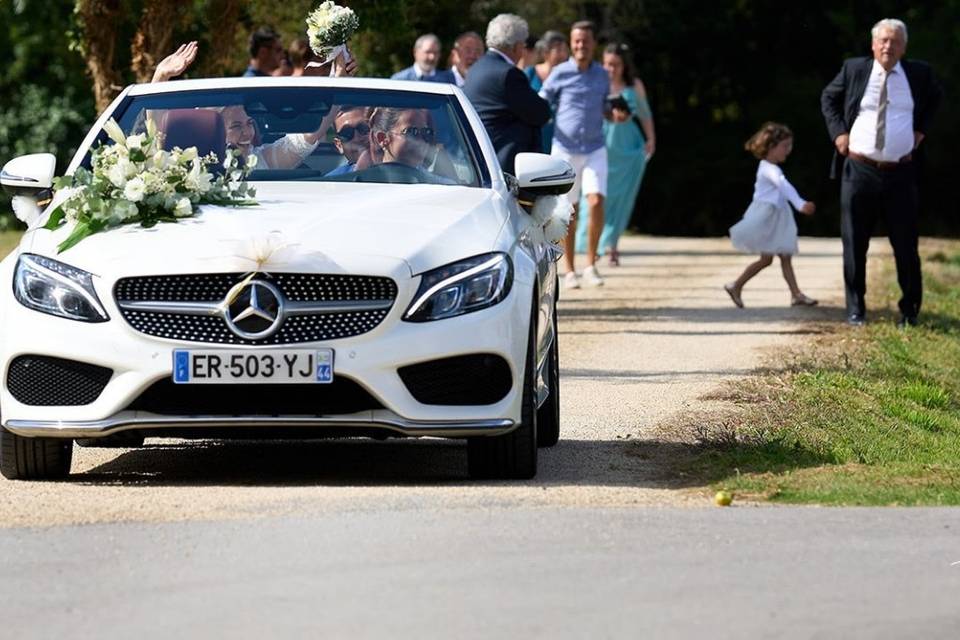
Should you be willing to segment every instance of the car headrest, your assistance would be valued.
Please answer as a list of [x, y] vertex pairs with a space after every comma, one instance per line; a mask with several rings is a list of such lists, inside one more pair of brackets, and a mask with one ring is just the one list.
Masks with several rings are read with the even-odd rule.
[[219, 112], [209, 109], [174, 109], [167, 112], [163, 126], [164, 138], [164, 148], [171, 151], [175, 146], [184, 149], [195, 145], [200, 156], [204, 156], [212, 152], [216, 154], [218, 161], [222, 162], [225, 156], [225, 128], [223, 118]]

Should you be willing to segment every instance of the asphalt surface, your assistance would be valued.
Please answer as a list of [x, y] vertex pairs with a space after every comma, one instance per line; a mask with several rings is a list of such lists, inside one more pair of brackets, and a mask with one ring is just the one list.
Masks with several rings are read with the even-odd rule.
[[642, 637], [713, 638], [955, 638], [960, 624], [960, 509], [900, 509], [730, 508], [555, 509], [520, 507], [464, 510], [412, 505], [409, 509], [340, 511], [322, 515], [237, 522], [99, 525], [44, 529], [14, 529], [0, 532], [4, 576], [0, 583], [0, 613], [6, 637], [139, 638], [201, 637], [258, 638], [291, 637], [372, 638], [629, 638]]
[[660, 427], [666, 420], [725, 408], [710, 392], [758, 369], [783, 367], [785, 351], [842, 320], [839, 241], [802, 239], [796, 273], [806, 293], [822, 300], [817, 309], [793, 308], [776, 267], [767, 270], [745, 290], [746, 310], [735, 309], [720, 286], [735, 277], [750, 259], [732, 252], [725, 241], [639, 238], [625, 240], [623, 267], [605, 269], [606, 287], [566, 292], [561, 301], [562, 441], [542, 454], [536, 481], [474, 483], [467, 478], [465, 448], [457, 442], [353, 441], [242, 443], [155, 441], [137, 450], [77, 449], [71, 481], [56, 483], [0, 482], [0, 619], [9, 637], [290, 637], [660, 637], [955, 637], [960, 629], [960, 510], [777, 508], [736, 503], [728, 509], [715, 508], [702, 488], [672, 472], [671, 462], [692, 444], [672, 440]]

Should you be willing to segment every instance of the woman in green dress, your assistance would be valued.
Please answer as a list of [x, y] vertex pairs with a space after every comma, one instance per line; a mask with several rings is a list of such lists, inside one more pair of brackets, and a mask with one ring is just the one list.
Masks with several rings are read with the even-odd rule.
[[[603, 51], [603, 65], [610, 77], [610, 96], [621, 96], [629, 110], [618, 108], [623, 103], [614, 99], [614, 107], [603, 124], [609, 167], [604, 223], [598, 247], [599, 252], [608, 253], [611, 266], [619, 265], [618, 240], [630, 221], [647, 162], [655, 151], [655, 134], [652, 114], [646, 98], [646, 90], [639, 78], [634, 77], [629, 58], [629, 49], [626, 44], [611, 43]], [[577, 231], [577, 252], [586, 250], [586, 225], [580, 225]], [[586, 210], [586, 204], [582, 201], [579, 210]]]

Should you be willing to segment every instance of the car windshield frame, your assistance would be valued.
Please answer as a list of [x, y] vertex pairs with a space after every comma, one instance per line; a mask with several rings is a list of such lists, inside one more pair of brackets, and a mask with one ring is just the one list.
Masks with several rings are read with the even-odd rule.
[[[460, 101], [455, 94], [379, 88], [321, 86], [235, 87], [199, 88], [124, 96], [111, 115], [128, 135], [143, 127], [143, 115], [149, 111], [202, 108], [242, 104], [268, 135], [280, 136], [298, 131], [271, 131], [285, 120], [313, 118], [319, 122], [333, 105], [340, 105], [428, 109], [433, 114], [441, 113], [447, 140], [457, 144], [458, 156], [470, 175], [463, 181], [430, 181], [430, 183], [490, 189], [492, 181], [483, 151]], [[251, 182], [376, 182], [396, 184], [392, 181], [360, 176], [366, 171], [359, 171], [352, 175], [328, 176], [317, 171], [272, 169], [254, 171], [249, 178]], [[89, 168], [93, 149], [111, 142], [102, 127], [85, 153], [80, 165]], [[316, 154], [322, 147], [329, 154], [332, 137], [327, 135], [312, 153]], [[305, 95], [310, 97], [299, 102], [294, 99]], [[304, 104], [299, 110], [290, 104]]]

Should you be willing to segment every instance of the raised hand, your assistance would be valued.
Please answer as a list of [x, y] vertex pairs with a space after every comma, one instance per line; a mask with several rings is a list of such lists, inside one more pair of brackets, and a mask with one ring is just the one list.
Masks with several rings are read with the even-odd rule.
[[357, 72], [357, 63], [356, 58], [351, 56], [350, 60], [348, 62], [344, 62], [344, 57], [341, 52], [334, 61], [334, 77], [342, 77], [355, 76]]
[[198, 50], [198, 46], [196, 40], [182, 45], [173, 53], [164, 58], [157, 66], [151, 82], [160, 82], [167, 81], [184, 73], [195, 60]]

